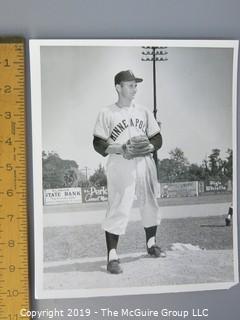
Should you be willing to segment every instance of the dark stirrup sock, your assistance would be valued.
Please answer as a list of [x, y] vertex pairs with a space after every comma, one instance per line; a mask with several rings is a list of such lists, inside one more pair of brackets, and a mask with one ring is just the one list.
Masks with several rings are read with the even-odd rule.
[[146, 235], [146, 243], [148, 243], [149, 239], [153, 237], [156, 238], [157, 226], [151, 226], [153, 227], [144, 228]]
[[110, 250], [115, 249], [116, 251], [118, 242], [119, 238], [119, 235], [113, 234], [106, 231], [105, 232], [106, 242], [108, 255], [109, 257], [109, 254]]

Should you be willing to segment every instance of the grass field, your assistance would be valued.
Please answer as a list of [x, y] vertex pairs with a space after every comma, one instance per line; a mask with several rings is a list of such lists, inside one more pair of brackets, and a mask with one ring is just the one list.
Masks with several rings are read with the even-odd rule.
[[[217, 216], [213, 217], [172, 219], [164, 219], [158, 229], [157, 239], [159, 244], [169, 250], [172, 244], [177, 242], [195, 245], [208, 250], [232, 249], [233, 245], [232, 240], [232, 227], [225, 227], [225, 216]], [[74, 259], [88, 257], [97, 257], [106, 255], [104, 232], [99, 224], [94, 225], [76, 226], [52, 227], [44, 228], [44, 261], [55, 261], [69, 259]], [[140, 221], [129, 222], [126, 234], [120, 238], [119, 246], [118, 250], [119, 254], [124, 253], [133, 253], [140, 252], [145, 250], [145, 234]]]

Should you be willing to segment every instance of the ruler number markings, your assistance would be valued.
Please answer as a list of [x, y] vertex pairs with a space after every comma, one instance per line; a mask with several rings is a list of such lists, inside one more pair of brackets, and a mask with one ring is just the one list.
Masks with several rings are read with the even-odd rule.
[[0, 209], [1, 217], [0, 221], [1, 225], [0, 229], [1, 255], [0, 281], [4, 289], [0, 288], [0, 319], [15, 320], [20, 319], [19, 310], [23, 307], [29, 310], [28, 273], [28, 246], [27, 241], [28, 237], [27, 226], [27, 208], [26, 189], [27, 191], [26, 172], [25, 137], [25, 93], [24, 70], [24, 43], [19, 41], [13, 42], [12, 40], [8, 43], [0, 40], [0, 70], [1, 74], [0, 83], [0, 96], [1, 100], [0, 113], [0, 148], [1, 152], [0, 161], [0, 174], [1, 178], [0, 183], [1, 202]]

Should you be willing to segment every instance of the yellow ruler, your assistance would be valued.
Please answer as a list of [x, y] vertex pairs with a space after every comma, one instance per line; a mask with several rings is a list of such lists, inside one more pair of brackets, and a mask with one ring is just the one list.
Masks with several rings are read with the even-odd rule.
[[24, 42], [22, 39], [0, 39], [0, 319], [13, 320], [23, 319], [20, 314], [20, 309], [25, 309], [29, 310], [29, 284], [28, 261], [28, 238], [27, 215], [27, 193], [26, 160], [25, 121], [25, 111]]

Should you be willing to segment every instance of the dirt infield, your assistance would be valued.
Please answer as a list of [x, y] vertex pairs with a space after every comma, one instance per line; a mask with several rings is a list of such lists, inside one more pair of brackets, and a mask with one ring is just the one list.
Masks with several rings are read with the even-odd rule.
[[[214, 217], [175, 219], [164, 219], [158, 229], [157, 238], [159, 243], [168, 250], [174, 242], [189, 243], [204, 249], [211, 250], [219, 250], [232, 249], [232, 227], [225, 227], [224, 215]], [[95, 225], [75, 226], [71, 226], [44, 228], [44, 261], [55, 261], [67, 259], [75, 259], [87, 257], [94, 257], [105, 256], [106, 253], [104, 233], [99, 225]], [[120, 238], [119, 245], [119, 254], [143, 252], [145, 249], [145, 237], [143, 228], [140, 221], [129, 222], [126, 234]]]
[[[44, 272], [43, 281], [45, 290], [61, 290], [84, 289], [111, 288], [115, 290], [123, 288], [170, 286], [197, 284], [234, 282], [233, 255], [233, 240], [232, 227], [225, 227], [225, 214], [211, 216], [163, 219], [157, 233], [157, 242], [167, 250], [167, 257], [163, 259], [150, 258], [146, 253], [145, 236], [141, 221], [133, 220], [129, 222], [126, 234], [120, 238], [118, 250], [124, 272], [120, 275], [111, 275], [106, 272], [106, 253], [104, 233], [99, 224], [75, 225], [64, 225], [44, 228]], [[197, 210], [203, 205], [197, 205], [190, 208]], [[179, 205], [179, 210], [185, 208]]]
[[167, 252], [167, 258], [157, 259], [151, 258], [143, 252], [121, 256], [121, 261], [124, 272], [119, 275], [113, 275], [106, 272], [106, 262], [104, 257], [91, 259], [87, 258], [73, 261], [61, 261], [57, 264], [46, 264], [45, 268], [44, 283], [44, 288], [57, 290], [78, 289], [134, 287], [157, 286], [166, 286], [209, 283], [220, 282], [229, 282], [233, 281], [233, 267], [232, 262], [233, 258], [231, 250], [201, 250], [199, 251], [185, 251], [187, 252], [171, 251]]

